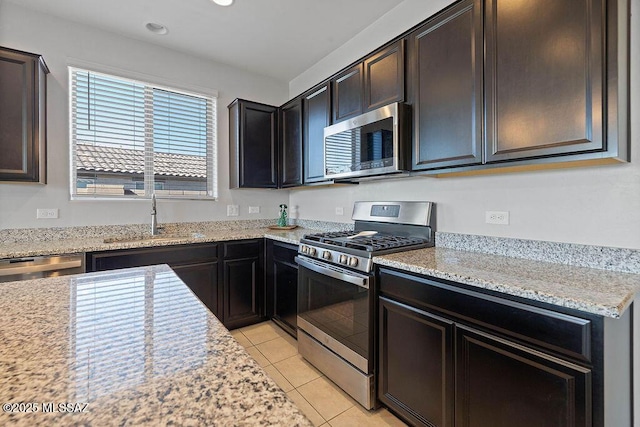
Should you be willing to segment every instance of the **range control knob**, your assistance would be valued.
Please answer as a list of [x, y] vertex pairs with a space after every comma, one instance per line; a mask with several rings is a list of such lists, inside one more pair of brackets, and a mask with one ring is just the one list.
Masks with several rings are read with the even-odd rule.
[[344, 264], [346, 265], [348, 261], [348, 257], [345, 255], [340, 255], [339, 259], [339, 263]]
[[354, 267], [356, 267], [357, 266], [359, 261], [358, 258], [354, 257], [350, 257], [348, 262], [349, 266]]
[[315, 249], [316, 248], [310, 247], [308, 252], [310, 255], [315, 257], [317, 253], [317, 250]]
[[308, 251], [308, 247], [303, 245], [302, 245], [300, 249], [300, 251], [304, 254], [306, 254]]
[[331, 260], [332, 256], [331, 252], [329, 251], [323, 251], [322, 256], [323, 259], [327, 260]]

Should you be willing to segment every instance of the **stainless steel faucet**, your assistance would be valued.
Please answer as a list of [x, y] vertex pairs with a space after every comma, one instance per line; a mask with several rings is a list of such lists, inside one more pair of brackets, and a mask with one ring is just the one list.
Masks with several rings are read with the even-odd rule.
[[152, 200], [151, 221], [151, 235], [155, 236], [159, 234], [158, 231], [157, 218], [156, 199], [155, 192], [152, 196]]

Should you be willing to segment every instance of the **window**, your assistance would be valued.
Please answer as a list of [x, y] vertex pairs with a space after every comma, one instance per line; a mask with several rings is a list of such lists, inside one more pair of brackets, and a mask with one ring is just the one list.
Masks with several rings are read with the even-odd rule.
[[216, 97], [189, 93], [142, 82], [76, 68], [70, 68], [71, 198], [100, 197], [149, 198], [154, 192], [159, 197], [186, 198], [213, 198], [217, 197], [216, 166]]

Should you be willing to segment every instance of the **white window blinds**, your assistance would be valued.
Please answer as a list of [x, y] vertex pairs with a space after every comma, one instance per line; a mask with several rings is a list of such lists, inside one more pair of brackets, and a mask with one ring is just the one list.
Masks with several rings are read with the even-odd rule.
[[191, 94], [147, 83], [70, 67], [71, 197], [150, 197], [154, 192], [159, 197], [196, 198], [215, 198], [217, 194], [216, 169], [216, 97]]

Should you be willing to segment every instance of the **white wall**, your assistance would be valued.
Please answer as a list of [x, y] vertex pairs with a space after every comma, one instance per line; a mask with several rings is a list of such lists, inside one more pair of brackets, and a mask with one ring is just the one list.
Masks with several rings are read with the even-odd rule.
[[[298, 208], [300, 218], [334, 221], [348, 221], [355, 200], [429, 200], [437, 203], [438, 231], [532, 239], [640, 249], [640, 114], [640, 82], [637, 78], [640, 72], [640, 0], [632, 0], [631, 77], [631, 105], [632, 162], [628, 164], [548, 171], [454, 178], [413, 178], [398, 180], [372, 181], [355, 186], [291, 191], [290, 205]], [[290, 97], [297, 95], [433, 14], [451, 2], [443, 0], [428, 2], [420, 0], [406, 0], [398, 6], [337, 50], [333, 52], [290, 83]], [[507, 226], [485, 224], [485, 210], [509, 211], [511, 224]], [[334, 215], [336, 206], [344, 207], [345, 216]]]
[[[0, 45], [30, 52], [42, 54], [51, 72], [48, 77], [48, 185], [0, 183], [0, 228], [49, 227], [85, 225], [144, 223], [149, 221], [150, 206], [148, 201], [70, 201], [69, 192], [68, 88], [67, 65], [69, 60], [78, 60], [119, 69], [143, 75], [179, 86], [196, 87], [218, 91], [218, 159], [219, 201], [159, 201], [158, 218], [159, 222], [177, 222], [234, 219], [226, 217], [226, 204], [240, 204], [242, 219], [277, 218], [279, 204], [288, 202], [288, 192], [280, 190], [228, 190], [228, 120], [227, 105], [237, 97], [278, 105], [286, 101], [288, 90], [286, 83], [201, 59], [178, 52], [31, 11], [14, 4], [0, 1]], [[35, 220], [36, 208], [60, 208], [60, 218], [56, 220]], [[261, 214], [248, 214], [248, 205], [261, 206]]]

